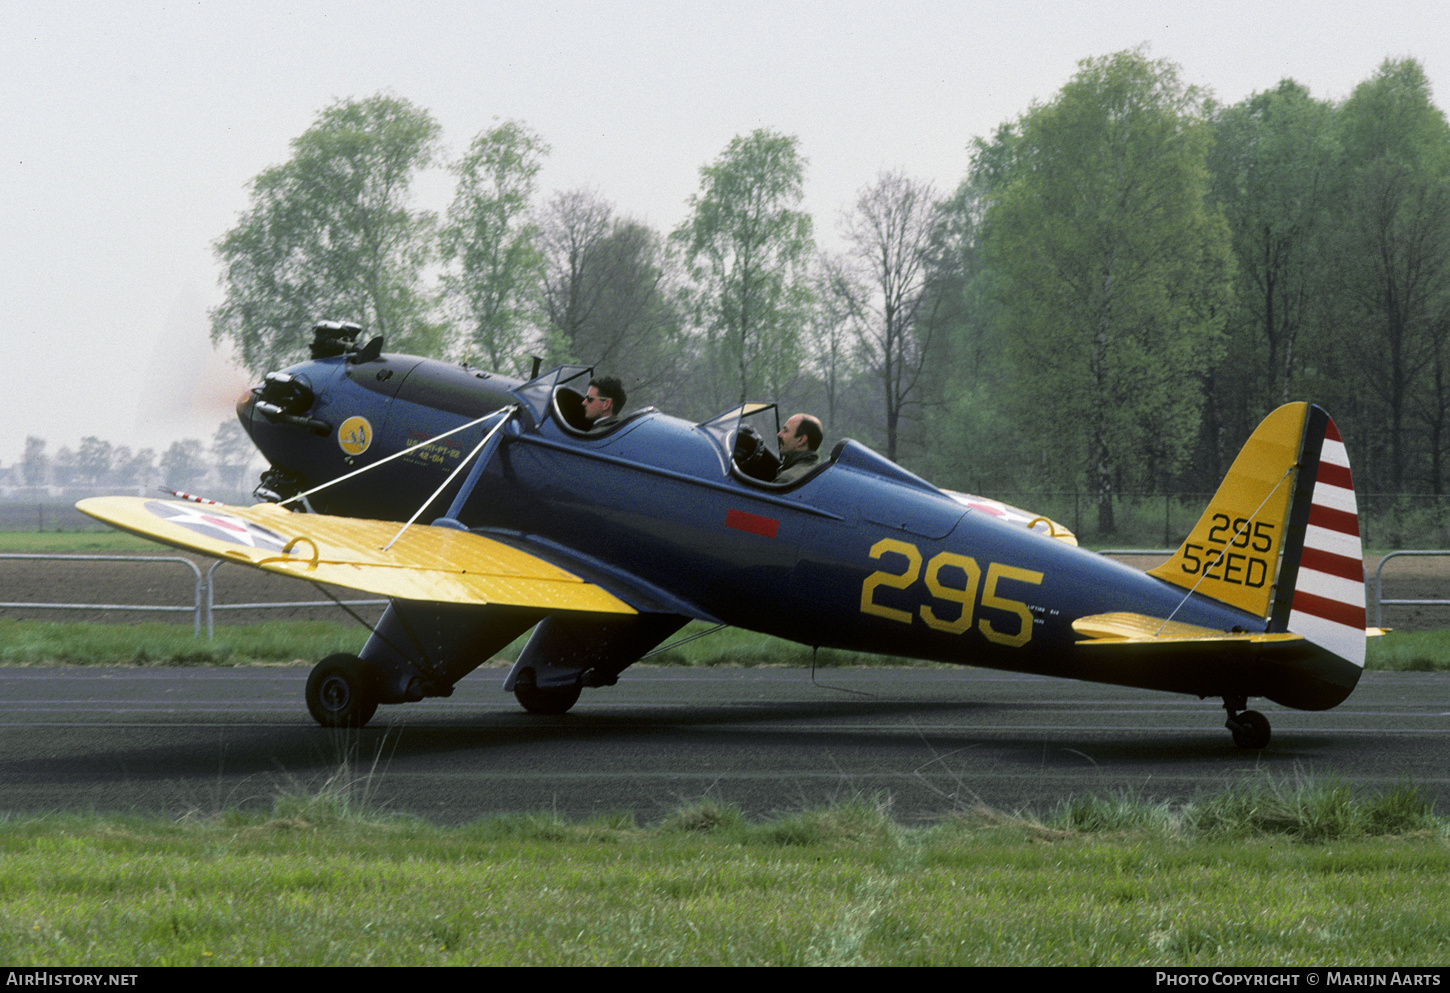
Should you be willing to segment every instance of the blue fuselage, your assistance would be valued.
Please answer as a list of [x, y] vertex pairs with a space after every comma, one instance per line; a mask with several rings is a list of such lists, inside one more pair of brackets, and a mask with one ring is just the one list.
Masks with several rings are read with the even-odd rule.
[[[1212, 695], [1221, 695], [1224, 668], [1204, 665], [1130, 667], [1081, 647], [1071, 623], [1084, 616], [1125, 611], [1218, 629], [1263, 630], [1262, 619], [1198, 596], [1091, 552], [978, 512], [857, 443], [845, 442], [822, 469], [794, 489], [772, 490], [731, 472], [728, 452], [703, 427], [656, 412], [641, 413], [610, 433], [586, 437], [538, 411], [525, 411], [505, 425], [503, 440], [452, 515], [469, 528], [553, 554], [557, 563], [622, 595], [639, 609], [709, 619], [810, 644]], [[319, 512], [399, 521], [411, 517], [483, 437], [489, 422], [427, 446], [426, 439], [513, 402], [518, 381], [409, 357], [386, 355], [374, 362], [350, 364], [340, 358], [310, 361], [287, 371], [308, 384], [317, 401], [307, 416], [328, 426], [327, 433], [262, 416], [253, 400], [238, 406], [245, 427], [273, 465], [307, 489], [411, 447], [410, 454], [310, 498]], [[433, 521], [455, 503], [467, 469], [432, 502], [420, 520]]]

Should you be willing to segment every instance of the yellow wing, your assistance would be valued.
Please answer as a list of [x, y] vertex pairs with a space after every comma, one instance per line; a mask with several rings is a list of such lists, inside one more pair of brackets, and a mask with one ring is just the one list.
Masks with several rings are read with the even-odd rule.
[[636, 610], [602, 588], [533, 555], [467, 531], [420, 525], [411, 526], [386, 552], [382, 550], [403, 528], [400, 523], [292, 513], [270, 503], [244, 508], [132, 497], [101, 497], [79, 501], [77, 508], [107, 524], [175, 547], [249, 565], [273, 573], [404, 599], [459, 603], [520, 605], [556, 609], [631, 614]]

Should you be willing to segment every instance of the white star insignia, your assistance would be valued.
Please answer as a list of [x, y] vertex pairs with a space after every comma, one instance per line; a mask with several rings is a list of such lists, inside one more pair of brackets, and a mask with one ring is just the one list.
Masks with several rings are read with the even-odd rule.
[[286, 543], [286, 539], [269, 530], [236, 517], [218, 513], [205, 507], [161, 501], [155, 501], [147, 505], [147, 509], [163, 521], [176, 524], [201, 535], [255, 548], [268, 548], [280, 551]]

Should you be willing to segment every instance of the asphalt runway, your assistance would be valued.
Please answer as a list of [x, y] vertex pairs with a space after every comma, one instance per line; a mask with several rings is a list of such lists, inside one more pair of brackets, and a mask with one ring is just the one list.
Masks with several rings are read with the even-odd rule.
[[269, 808], [277, 796], [344, 784], [375, 807], [453, 824], [505, 812], [549, 811], [572, 819], [629, 810], [647, 824], [688, 803], [709, 799], [737, 805], [752, 817], [766, 817], [857, 797], [890, 802], [893, 815], [906, 822], [945, 816], [980, 803], [999, 809], [1048, 811], [1069, 796], [1129, 791], [1146, 800], [1189, 799], [1258, 775], [1281, 781], [1336, 777], [1373, 793], [1410, 782], [1450, 811], [1450, 675], [1371, 672], [1348, 701], [1333, 711], [1307, 714], [1257, 702], [1274, 727], [1269, 749], [1253, 754], [1233, 747], [1217, 701], [966, 668], [821, 670], [767, 668], [690, 670], [639, 666], [626, 672], [617, 687], [588, 691], [568, 716], [528, 716], [499, 688], [505, 669], [482, 670], [460, 683], [453, 698], [380, 709], [370, 728], [329, 732], [314, 725], [302, 700], [307, 669], [9, 668], [0, 671], [0, 812], [97, 811], [208, 815], [230, 808]]

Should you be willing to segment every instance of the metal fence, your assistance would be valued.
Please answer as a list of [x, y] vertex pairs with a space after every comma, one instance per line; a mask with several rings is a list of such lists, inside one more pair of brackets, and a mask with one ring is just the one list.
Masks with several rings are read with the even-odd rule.
[[1438, 599], [1383, 599], [1382, 592], [1383, 572], [1386, 564], [1392, 559], [1400, 557], [1419, 557], [1450, 556], [1450, 550], [1407, 550], [1387, 553], [1380, 561], [1375, 571], [1373, 586], [1375, 609], [1375, 627], [1383, 627], [1383, 607], [1387, 605], [1398, 606], [1450, 606], [1450, 600]]
[[334, 601], [324, 600], [215, 604], [215, 575], [218, 568], [229, 563], [220, 560], [213, 563], [205, 574], [189, 559], [177, 556], [148, 556], [20, 553], [0, 553], [0, 560], [19, 560], [71, 562], [100, 561], [180, 565], [190, 570], [194, 578], [194, 597], [192, 605], [45, 603], [37, 602], [0, 602], [0, 608], [105, 611], [194, 613], [194, 636], [199, 636], [204, 626], [209, 641], [214, 636], [214, 616], [217, 611], [283, 609], [343, 605], [350, 607], [387, 605], [388, 601], [384, 599]]
[[[1383, 597], [1383, 575], [1385, 567], [1392, 559], [1403, 557], [1450, 557], [1450, 550], [1403, 550], [1386, 553], [1377, 564], [1372, 582], [1366, 582], [1367, 592], [1373, 605], [1375, 628], [1383, 627], [1383, 607], [1388, 606], [1417, 606], [1450, 607], [1450, 599], [1416, 599], [1394, 598], [1387, 599]], [[1099, 553], [1108, 556], [1152, 556], [1166, 558], [1174, 554], [1175, 549], [1105, 549]]]
[[[203, 617], [202, 607], [206, 583], [200, 570], [194, 562], [180, 556], [141, 556], [70, 554], [2, 553], [0, 560], [61, 561], [73, 562], [84, 561], [136, 562], [181, 565], [193, 572], [195, 583], [195, 599], [192, 607], [180, 606], [126, 604], [87, 604], [63, 603], [0, 602], [0, 608], [38, 608], [62, 610], [86, 610], [90, 611], [117, 610], [148, 612], [195, 612], [194, 635], [200, 633]], [[208, 638], [212, 635], [208, 618]]]
[[[63, 554], [0, 553], [0, 560], [63, 561], [104, 561], [178, 565], [190, 570], [194, 579], [194, 599], [192, 605], [91, 604], [20, 602], [0, 602], [0, 608], [74, 610], [92, 611], [189, 612], [194, 613], [194, 635], [199, 636], [204, 626], [208, 640], [213, 638], [215, 613], [219, 611], [259, 610], [334, 606], [340, 604], [350, 607], [387, 605], [386, 599], [349, 600], [345, 601], [325, 600], [219, 604], [215, 602], [215, 575], [218, 568], [229, 563], [222, 561], [215, 561], [205, 574], [189, 559], [177, 556], [150, 556]], [[1388, 606], [1450, 606], [1450, 599], [1386, 599], [1382, 597], [1384, 568], [1393, 558], [1450, 556], [1450, 550], [1406, 550], [1388, 553], [1378, 562], [1370, 588], [1374, 605], [1375, 627], [1383, 627], [1383, 607]], [[1106, 549], [1099, 553], [1106, 556], [1150, 556], [1166, 558], [1174, 553], [1172, 549]]]

